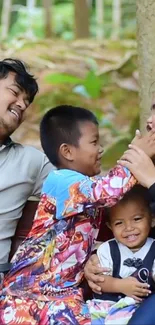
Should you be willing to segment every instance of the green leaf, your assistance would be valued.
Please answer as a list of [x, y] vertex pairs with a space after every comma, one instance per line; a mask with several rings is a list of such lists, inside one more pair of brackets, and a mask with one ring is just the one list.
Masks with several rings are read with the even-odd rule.
[[45, 80], [46, 81], [51, 84], [74, 84], [72, 85], [76, 84], [83, 83], [83, 80], [79, 78], [74, 76], [61, 73], [57, 73], [53, 74], [50, 74], [46, 75]]
[[140, 128], [140, 118], [138, 113], [137, 116], [135, 116], [130, 126], [130, 130], [129, 131], [131, 135], [131, 139], [135, 137], [135, 131]]
[[113, 167], [117, 162], [117, 160], [121, 157], [125, 150], [127, 150], [129, 144], [131, 139], [130, 140], [130, 136], [126, 136], [128, 137], [119, 138], [110, 146], [106, 149], [103, 155], [102, 160], [102, 165], [103, 169], [109, 169]]
[[94, 72], [92, 71], [90, 71], [86, 76], [86, 77], [83, 82], [84, 87], [85, 85], [86, 90], [91, 97], [95, 99], [99, 97], [100, 95], [100, 94], [102, 87], [102, 82], [100, 78], [101, 77], [96, 76]]

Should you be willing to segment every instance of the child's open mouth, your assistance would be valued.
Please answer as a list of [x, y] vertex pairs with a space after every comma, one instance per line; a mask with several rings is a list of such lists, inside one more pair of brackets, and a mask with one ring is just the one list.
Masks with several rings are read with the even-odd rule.
[[137, 240], [138, 236], [138, 234], [134, 235], [130, 235], [125, 237], [125, 240], [126, 238], [128, 242], [135, 242], [133, 241]]
[[152, 128], [150, 124], [147, 124], [146, 129], [148, 132], [152, 130]]

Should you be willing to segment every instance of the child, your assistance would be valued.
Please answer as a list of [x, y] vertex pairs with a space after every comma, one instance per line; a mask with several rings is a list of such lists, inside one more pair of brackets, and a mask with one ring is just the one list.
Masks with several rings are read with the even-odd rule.
[[[126, 193], [122, 200], [113, 207], [107, 210], [107, 214], [108, 226], [112, 231], [115, 238], [100, 245], [97, 252], [101, 265], [110, 268], [110, 272], [108, 276], [105, 275], [105, 281], [101, 284], [103, 292], [102, 295], [94, 294], [95, 298], [103, 299], [103, 302], [97, 300], [94, 313], [93, 308], [94, 301], [90, 303], [90, 311], [92, 315], [92, 324], [116, 324], [120, 325], [127, 324], [132, 315], [139, 303], [155, 289], [154, 276], [155, 278], [155, 242], [152, 238], [148, 238], [151, 227], [151, 215], [148, 198], [148, 191], [140, 185], [137, 185], [127, 193]], [[99, 321], [97, 316], [99, 312]]]
[[[1, 293], [0, 314], [0, 324], [44, 325], [91, 324], [89, 310], [83, 299], [82, 289], [80, 287], [84, 274], [84, 266], [92, 251], [94, 240], [97, 236], [99, 230], [102, 214], [101, 207], [114, 205], [135, 183], [135, 179], [125, 167], [117, 166], [105, 177], [94, 176], [101, 172], [101, 159], [103, 151], [99, 143], [98, 123], [95, 116], [88, 110], [81, 108], [69, 106], [59, 106], [46, 113], [41, 123], [41, 140], [42, 146], [51, 163], [56, 166], [57, 170], [50, 173], [43, 186], [42, 195], [36, 214], [32, 229], [26, 239], [17, 251], [12, 261], [12, 268], [5, 280], [3, 289]], [[147, 163], [149, 173], [153, 174], [155, 179], [155, 171], [151, 159], [140, 150], [139, 155], [142, 162], [139, 167], [146, 187], [151, 185], [149, 176], [144, 173], [144, 167]], [[137, 170], [133, 162], [132, 171], [136, 177]]]

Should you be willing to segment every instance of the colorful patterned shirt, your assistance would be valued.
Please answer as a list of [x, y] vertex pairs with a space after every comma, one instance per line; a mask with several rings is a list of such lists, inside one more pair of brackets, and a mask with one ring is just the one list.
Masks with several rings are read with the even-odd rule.
[[135, 179], [125, 167], [117, 166], [104, 177], [89, 177], [72, 170], [65, 169], [52, 171], [47, 178], [43, 187], [41, 200], [38, 207], [32, 229], [26, 239], [20, 246], [12, 261], [13, 266], [4, 283], [3, 295], [10, 295], [46, 301], [52, 300], [55, 294], [71, 290], [79, 285], [83, 278], [83, 271], [85, 264], [89, 257], [93, 248], [94, 241], [97, 237], [102, 217], [104, 217], [103, 206], [113, 206], [135, 183]]

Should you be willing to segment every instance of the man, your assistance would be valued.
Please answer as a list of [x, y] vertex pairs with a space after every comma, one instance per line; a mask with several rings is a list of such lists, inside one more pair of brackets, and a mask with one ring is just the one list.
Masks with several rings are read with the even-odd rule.
[[11, 237], [14, 235], [18, 221], [22, 214], [22, 212], [26, 202], [30, 196], [40, 196], [42, 184], [52, 167], [43, 153], [32, 147], [28, 146], [24, 146], [11, 140], [10, 136], [20, 125], [24, 120], [27, 109], [32, 102], [38, 90], [38, 86], [36, 81], [33, 76], [28, 73], [23, 63], [20, 60], [6, 59], [0, 62], [0, 265], [4, 264], [8, 261], [11, 244]]

